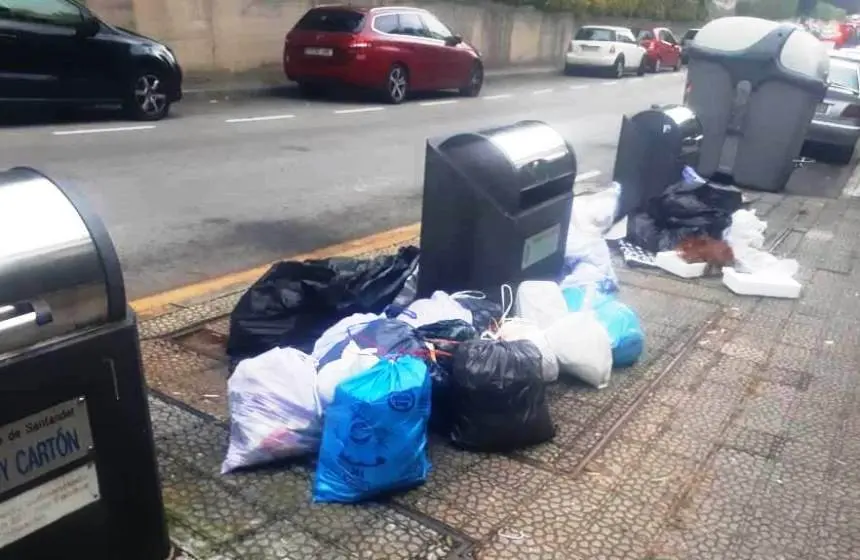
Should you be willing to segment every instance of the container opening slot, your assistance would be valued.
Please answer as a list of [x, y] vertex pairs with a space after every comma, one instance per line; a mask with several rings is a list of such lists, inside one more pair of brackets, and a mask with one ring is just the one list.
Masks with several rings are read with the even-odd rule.
[[526, 210], [565, 194], [571, 190], [570, 181], [570, 177], [562, 177], [548, 182], [523, 189], [520, 193], [519, 210]]

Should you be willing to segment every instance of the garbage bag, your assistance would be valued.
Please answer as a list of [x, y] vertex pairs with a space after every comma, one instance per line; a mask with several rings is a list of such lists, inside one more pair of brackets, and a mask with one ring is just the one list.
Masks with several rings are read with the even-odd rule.
[[419, 299], [414, 301], [399, 314], [396, 318], [415, 328], [448, 320], [461, 320], [472, 323], [472, 313], [466, 309], [448, 294], [443, 291], [436, 291], [428, 298]]
[[612, 349], [609, 335], [594, 313], [584, 312], [569, 312], [550, 326], [545, 332], [549, 344], [558, 358], [560, 373], [572, 376], [598, 389], [606, 387], [609, 383], [612, 366]]
[[628, 216], [626, 238], [627, 242], [648, 252], [654, 253], [674, 250], [685, 237], [694, 236], [700, 233], [698, 228], [687, 228], [667, 229], [659, 226], [651, 216], [646, 213], [642, 212]]
[[618, 279], [612, 266], [610, 250], [605, 240], [601, 237], [595, 237], [584, 235], [578, 235], [574, 233], [568, 236], [561, 282], [561, 287], [570, 287], [594, 285], [599, 286], [601, 291], [609, 292], [618, 291]]
[[571, 218], [569, 232], [573, 230], [582, 235], [599, 238], [614, 225], [622, 186], [614, 181], [611, 186], [599, 192], [574, 197], [571, 210]]
[[[598, 320], [606, 330], [611, 342], [612, 366], [619, 368], [631, 366], [637, 362], [644, 350], [645, 336], [639, 317], [630, 307], [621, 302], [613, 295], [593, 293], [588, 303], [589, 307], [593, 310]], [[575, 312], [582, 311], [587, 297], [586, 290], [578, 288], [569, 288], [562, 291], [569, 310]]]
[[472, 313], [472, 323], [479, 332], [483, 332], [496, 329], [501, 322], [504, 312], [501, 305], [487, 298], [485, 293], [477, 291], [465, 291], [452, 294], [452, 298], [456, 300], [459, 304]]
[[541, 443], [551, 439], [555, 433], [545, 396], [545, 387], [541, 374], [541, 355], [537, 347], [530, 341], [474, 340], [460, 344], [455, 351], [451, 384], [453, 415], [450, 437], [454, 444], [465, 449], [503, 452]]
[[323, 367], [333, 361], [341, 358], [347, 346], [352, 343], [363, 349], [374, 349], [376, 354], [380, 359], [388, 356], [410, 355], [422, 357], [426, 357], [428, 353], [426, 345], [419, 339], [414, 329], [404, 322], [394, 319], [380, 318], [365, 324], [357, 325], [348, 329], [348, 334], [346, 338], [333, 346], [319, 361], [319, 366]]
[[369, 370], [338, 385], [334, 398], [325, 415], [321, 445], [313, 492], [314, 502], [354, 503], [420, 484], [426, 480], [431, 466], [427, 456], [427, 425], [430, 412], [431, 382], [424, 362], [410, 355], [393, 360], [383, 360]]
[[372, 313], [356, 313], [342, 319], [332, 326], [325, 330], [321, 336], [314, 344], [313, 350], [311, 355], [317, 360], [322, 359], [335, 346], [348, 338], [351, 330], [354, 333], [360, 332], [361, 328], [371, 322], [380, 318], [380, 315]]
[[447, 435], [450, 431], [452, 413], [450, 376], [453, 368], [453, 356], [456, 349], [461, 343], [478, 338], [479, 334], [472, 324], [459, 320], [451, 320], [423, 326], [415, 330], [423, 341], [432, 345], [430, 354], [433, 359], [429, 367], [432, 383], [432, 389], [430, 429], [437, 433]]
[[731, 216], [731, 224], [723, 233], [723, 239], [732, 250], [735, 262], [734, 267], [738, 272], [747, 273], [765, 273], [769, 275], [790, 278], [796, 275], [799, 269], [799, 263], [794, 259], [781, 259], [762, 250], [764, 243], [764, 234], [767, 224], [757, 217], [754, 210], [738, 210]]
[[336, 387], [342, 382], [366, 371], [375, 366], [379, 361], [375, 348], [363, 349], [353, 342], [349, 341], [340, 358], [332, 361], [321, 367], [317, 375], [317, 392], [323, 412], [333, 400]]
[[231, 328], [227, 348], [228, 355], [233, 359], [255, 356], [275, 347], [292, 346], [309, 353], [323, 332], [338, 321], [355, 313], [380, 313], [394, 300], [417, 263], [419, 251], [417, 247], [403, 247], [395, 254], [368, 259], [338, 258], [300, 262], [290, 261], [275, 264], [242, 296], [231, 314]]
[[508, 341], [525, 340], [531, 341], [538, 349], [542, 357], [541, 370], [543, 380], [547, 383], [555, 382], [559, 375], [559, 368], [557, 356], [550, 346], [545, 334], [535, 323], [526, 319], [513, 318], [505, 321], [497, 333], [499, 339]]
[[416, 299], [418, 284], [420, 265], [416, 264], [414, 270], [409, 274], [403, 287], [394, 300], [391, 305], [400, 309], [404, 308], [410, 304]]
[[540, 328], [546, 328], [567, 313], [567, 308], [559, 285], [550, 281], [523, 281], [518, 287], [514, 307], [514, 312], [516, 316], [532, 322]]
[[275, 348], [256, 357], [241, 361], [228, 381], [227, 386], [231, 425], [229, 446], [220, 471], [225, 474], [241, 468], [254, 466], [315, 452], [320, 444], [321, 431], [320, 408], [316, 391], [316, 366], [311, 357], [294, 348]]

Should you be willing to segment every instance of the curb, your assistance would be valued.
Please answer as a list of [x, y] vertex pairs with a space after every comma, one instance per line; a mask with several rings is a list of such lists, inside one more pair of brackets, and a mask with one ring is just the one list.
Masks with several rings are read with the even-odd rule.
[[[265, 81], [232, 84], [228, 83], [218, 84], [217, 82], [210, 86], [193, 87], [183, 90], [183, 100], [193, 102], [208, 101], [216, 99], [250, 99], [266, 97], [279, 97], [284, 96], [296, 89], [295, 85], [285, 80], [281, 82]], [[547, 76], [561, 72], [561, 68], [554, 66], [545, 66], [541, 67], [517, 67], [485, 71], [485, 83], [496, 83], [509, 79], [523, 78], [529, 76]]]

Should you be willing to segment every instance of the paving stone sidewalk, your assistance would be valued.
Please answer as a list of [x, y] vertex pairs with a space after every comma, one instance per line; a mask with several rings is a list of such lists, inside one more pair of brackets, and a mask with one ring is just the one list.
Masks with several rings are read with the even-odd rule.
[[209, 560], [438, 559], [446, 558], [572, 560], [621, 559], [851, 559], [860, 551], [860, 368], [860, 274], [855, 247], [860, 232], [860, 203], [853, 200], [827, 200], [756, 193], [755, 209], [769, 222], [768, 237], [777, 254], [798, 258], [805, 295], [797, 301], [737, 297], [715, 280], [681, 281], [650, 270], [618, 268], [624, 300], [641, 315], [647, 335], [647, 353], [636, 367], [614, 372], [611, 386], [599, 392], [565, 381], [551, 386], [548, 398], [559, 433], [552, 442], [510, 455], [485, 455], [460, 451], [434, 439], [430, 451], [434, 469], [427, 485], [384, 502], [355, 506], [314, 505], [309, 500], [313, 466], [298, 464], [262, 472], [222, 477], [217, 472], [226, 447], [225, 361], [226, 317], [239, 294], [176, 309], [142, 323], [144, 361], [153, 394], [151, 401], [165, 495], [174, 541], [192, 557]]

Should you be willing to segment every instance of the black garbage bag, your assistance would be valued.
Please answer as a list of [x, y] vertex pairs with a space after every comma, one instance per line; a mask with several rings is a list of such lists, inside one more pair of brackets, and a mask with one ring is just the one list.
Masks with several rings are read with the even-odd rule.
[[551, 440], [555, 433], [545, 395], [545, 387], [541, 374], [542, 357], [537, 347], [531, 341], [503, 341], [478, 339], [460, 344], [454, 353], [451, 387], [452, 424], [449, 436], [455, 445], [469, 450], [491, 452], [506, 452]]
[[344, 340], [334, 345], [319, 361], [320, 368], [335, 360], [340, 359], [347, 345], [352, 342], [362, 349], [372, 348], [376, 350], [376, 355], [380, 358], [390, 357], [395, 358], [405, 355], [411, 355], [420, 359], [428, 359], [429, 351], [414, 329], [409, 324], [395, 319], [382, 318], [348, 329], [349, 336]]
[[409, 275], [417, 265], [419, 248], [410, 246], [400, 249], [396, 254], [382, 256], [371, 259], [335, 258], [302, 262], [290, 261], [275, 264], [240, 299], [231, 315], [227, 353], [234, 360], [255, 356], [278, 346], [291, 346], [310, 353], [314, 343], [325, 330], [341, 319], [354, 313], [381, 313], [394, 299], [402, 289]]
[[432, 363], [428, 365], [432, 383], [432, 391], [430, 429], [435, 432], [446, 435], [450, 433], [451, 421], [451, 409], [450, 378], [453, 368], [453, 355], [456, 349], [460, 344], [477, 338], [479, 334], [473, 325], [461, 320], [446, 320], [416, 328], [416, 334], [424, 341], [432, 344], [434, 350], [431, 354]]
[[652, 253], [674, 250], [684, 238], [701, 234], [700, 228], [691, 227], [673, 228], [665, 228], [658, 226], [648, 213], [639, 213], [628, 216], [626, 242]]
[[489, 299], [482, 292], [472, 291], [452, 294], [452, 298], [463, 307], [472, 313], [473, 319], [472, 323], [480, 333], [489, 330], [495, 330], [500, 323], [504, 312], [501, 305]]

